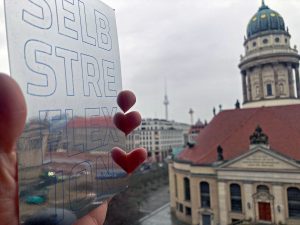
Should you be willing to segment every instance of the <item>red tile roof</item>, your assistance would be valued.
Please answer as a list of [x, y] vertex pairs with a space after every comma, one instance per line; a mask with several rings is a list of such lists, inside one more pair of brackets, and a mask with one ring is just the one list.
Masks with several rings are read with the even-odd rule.
[[178, 159], [188, 161], [194, 164], [209, 164], [216, 161], [217, 157], [217, 146], [221, 145], [223, 149], [224, 160], [229, 160], [241, 155], [248, 151], [250, 143], [249, 138], [254, 132], [258, 124], [269, 138], [270, 148], [295, 160], [300, 160], [300, 104], [296, 105], [242, 109], [226, 110], [219, 113], [199, 135], [196, 139], [196, 145], [192, 148], [187, 148], [179, 154]]

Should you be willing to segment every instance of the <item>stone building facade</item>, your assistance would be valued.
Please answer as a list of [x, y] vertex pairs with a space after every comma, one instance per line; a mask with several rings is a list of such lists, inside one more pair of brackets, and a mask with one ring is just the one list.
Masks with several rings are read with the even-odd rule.
[[126, 142], [127, 149], [130, 149], [138, 147], [143, 147], [147, 149], [150, 157], [156, 161], [163, 161], [169, 154], [170, 149], [179, 147], [183, 148], [186, 143], [188, 133], [190, 126], [187, 124], [161, 119], [156, 119], [148, 118], [142, 120], [141, 124], [135, 131], [128, 135]]
[[276, 225], [300, 225], [300, 96], [299, 61], [300, 57], [295, 47], [290, 47], [290, 34], [285, 26], [283, 18], [276, 12], [272, 10], [262, 1], [262, 5], [249, 22], [244, 44], [245, 48], [245, 56], [241, 56], [240, 69], [241, 69], [244, 101], [243, 107], [230, 110], [224, 110], [215, 116], [195, 140], [195, 144], [187, 148], [169, 163], [169, 174], [171, 205], [171, 210], [178, 219], [192, 225], [228, 225], [232, 224], [257, 225], [265, 224]]

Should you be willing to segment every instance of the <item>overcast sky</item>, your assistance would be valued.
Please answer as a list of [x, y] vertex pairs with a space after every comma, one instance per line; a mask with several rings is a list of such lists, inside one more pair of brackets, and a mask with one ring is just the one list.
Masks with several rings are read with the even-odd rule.
[[[164, 118], [164, 108], [163, 104], [165, 80], [167, 81], [168, 96], [170, 101], [169, 110], [169, 119], [189, 123], [190, 119], [188, 112], [191, 107], [195, 111], [194, 119], [208, 120], [212, 119], [212, 108], [222, 104], [224, 109], [233, 108], [237, 99], [242, 100], [241, 80], [238, 66], [240, 55], [244, 52], [243, 41], [248, 21], [257, 11], [261, 3], [261, 0], [102, 0], [116, 10], [116, 16], [119, 40], [123, 82], [123, 88], [133, 90], [137, 96], [137, 102], [135, 109], [140, 111], [143, 117], [152, 117]], [[283, 16], [292, 36], [291, 45], [296, 44], [300, 46], [300, 0], [266, 0], [266, 4]], [[7, 67], [3, 60], [3, 40], [0, 39], [0, 57], [1, 63], [0, 70], [7, 71]], [[3, 20], [1, 16], [0, 25], [0, 32], [4, 32], [2, 26]], [[2, 0], [0, 5], [2, 9]]]

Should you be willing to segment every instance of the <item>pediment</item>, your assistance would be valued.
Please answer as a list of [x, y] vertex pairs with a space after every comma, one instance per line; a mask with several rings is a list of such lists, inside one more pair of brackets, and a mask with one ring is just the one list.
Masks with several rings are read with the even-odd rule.
[[254, 150], [251, 150], [243, 155], [224, 164], [219, 168], [226, 168], [253, 169], [264, 169], [269, 170], [267, 169], [278, 170], [300, 170], [300, 166], [294, 161], [287, 158], [271, 150], [267, 149], [258, 149]]

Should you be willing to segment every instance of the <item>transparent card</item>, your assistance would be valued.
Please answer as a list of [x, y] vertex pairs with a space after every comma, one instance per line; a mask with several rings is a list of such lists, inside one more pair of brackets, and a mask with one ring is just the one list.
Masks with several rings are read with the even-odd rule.
[[11, 75], [20, 85], [26, 100], [28, 114], [24, 131], [17, 144], [19, 179], [19, 195], [20, 223], [23, 224], [33, 218], [48, 217], [53, 219], [53, 224], [71, 224], [72, 216], [79, 218], [100, 204], [104, 200], [121, 191], [127, 187], [127, 174], [115, 164], [111, 158], [110, 151], [113, 147], [118, 146], [125, 149], [125, 137], [123, 133], [117, 130], [113, 124], [112, 117], [118, 110], [116, 102], [116, 97], [122, 86], [118, 42], [114, 10], [97, 0], [5, 0], [5, 17], [8, 46], [10, 70]]

